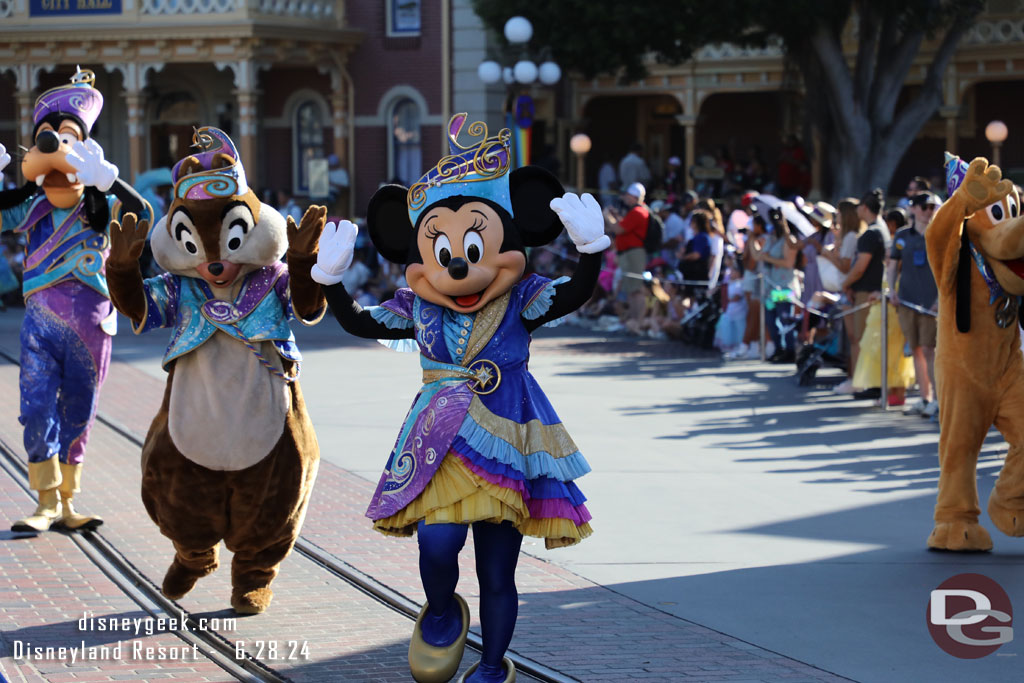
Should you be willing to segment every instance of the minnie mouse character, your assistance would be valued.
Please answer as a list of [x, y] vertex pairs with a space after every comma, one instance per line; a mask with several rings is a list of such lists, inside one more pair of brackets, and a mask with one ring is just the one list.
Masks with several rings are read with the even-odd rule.
[[[486, 125], [474, 122], [467, 133], [484, 139], [466, 148], [457, 140], [467, 115], [458, 113], [448, 125], [451, 152], [409, 189], [392, 184], [379, 189], [368, 206], [368, 231], [375, 246], [388, 260], [405, 265], [408, 286], [380, 306], [363, 310], [339, 283], [352, 260], [357, 228], [349, 221], [326, 225], [313, 271], [339, 324], [352, 334], [419, 351], [424, 382], [404, 423], [367, 512], [377, 530], [388, 535], [418, 535], [420, 572], [427, 601], [416, 623], [409, 648], [410, 670], [419, 682], [449, 681], [460, 665], [469, 625], [469, 606], [456, 592], [459, 554], [472, 524], [481, 594], [482, 659], [462, 677], [468, 681], [514, 681], [515, 669], [504, 655], [514, 632], [518, 602], [514, 575], [523, 534], [543, 538], [548, 548], [573, 545], [591, 533], [585, 499], [573, 481], [590, 469], [527, 367], [531, 331], [581, 307], [593, 293], [601, 265], [601, 252], [610, 245], [599, 203], [590, 195], [566, 194], [552, 174], [530, 166], [509, 173], [509, 130], [488, 139]], [[534, 275], [524, 279], [525, 247], [545, 245], [557, 237], [564, 225], [582, 255], [573, 277], [551, 280]]]

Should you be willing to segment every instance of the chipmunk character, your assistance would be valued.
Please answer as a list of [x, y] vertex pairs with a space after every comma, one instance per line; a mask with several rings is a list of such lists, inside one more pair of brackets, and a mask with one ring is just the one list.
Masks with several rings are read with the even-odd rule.
[[[333, 314], [348, 333], [384, 340], [393, 347], [416, 343], [423, 371], [423, 385], [407, 417], [366, 514], [384, 535], [418, 535], [421, 577], [427, 601], [416, 623], [409, 649], [409, 666], [416, 681], [445, 682], [454, 675], [462, 658], [470, 618], [467, 604], [455, 591], [458, 579], [458, 556], [472, 525], [481, 593], [483, 656], [462, 678], [471, 681], [514, 681], [515, 669], [505, 655], [516, 625], [518, 596], [513, 579], [523, 534], [544, 538], [548, 548], [572, 545], [590, 534], [590, 514], [574, 481], [590, 469], [527, 367], [530, 335], [535, 329], [580, 307], [593, 293], [602, 261], [600, 253], [609, 245], [601, 209], [592, 196], [567, 194], [551, 174], [532, 166], [509, 172], [509, 130], [489, 139], [483, 123], [472, 124], [467, 132], [484, 140], [466, 148], [457, 141], [467, 114], [458, 114], [448, 125], [451, 153], [409, 189], [395, 185], [383, 186], [370, 201], [367, 219], [371, 241], [388, 260], [404, 265], [409, 286], [378, 307], [362, 310], [339, 283], [352, 260], [357, 228], [348, 221], [325, 227], [312, 277], [322, 284]], [[536, 275], [523, 279], [526, 246], [546, 245], [559, 235], [563, 223], [582, 255], [574, 276], [553, 281]]]
[[940, 474], [934, 528], [927, 541], [930, 548], [957, 551], [991, 550], [992, 542], [988, 532], [978, 523], [977, 460], [988, 431], [993, 424], [1001, 431], [1010, 447], [988, 503], [988, 513], [997, 528], [1011, 536], [1024, 536], [1024, 357], [1021, 352], [1019, 320], [1020, 298], [1024, 293], [1024, 218], [1020, 214], [1020, 199], [1010, 180], [1002, 179], [1000, 169], [979, 157], [968, 164], [947, 154], [947, 181], [949, 197], [936, 213], [925, 234], [928, 257], [939, 291], [938, 325], [935, 366], [940, 422], [939, 454]]
[[[80, 489], [86, 447], [98, 403], [98, 395], [108, 369], [116, 322], [103, 269], [108, 244], [107, 229], [111, 214], [119, 215], [122, 210], [141, 215], [151, 211], [147, 203], [118, 177], [118, 168], [105, 160], [102, 148], [89, 136], [103, 106], [103, 95], [93, 87], [94, 73], [78, 70], [70, 84], [45, 91], [36, 101], [33, 114], [35, 145], [24, 153], [20, 166], [27, 181], [22, 187], [0, 193], [0, 228], [26, 234], [23, 286], [26, 310], [21, 332], [20, 406], [31, 488], [38, 492], [38, 506], [33, 514], [12, 524], [12, 531], [42, 532], [55, 523], [70, 529], [92, 529], [103, 523], [99, 517], [76, 513], [71, 500]], [[0, 144], [0, 172], [11, 162], [11, 154]]]
[[[198, 579], [216, 570], [221, 539], [233, 554], [231, 606], [239, 613], [264, 612], [272, 598], [271, 583], [298, 536], [319, 462], [318, 444], [297, 381], [301, 357], [288, 322], [293, 315], [308, 325], [317, 323], [325, 311], [323, 295], [309, 275], [326, 212], [323, 207], [309, 207], [298, 228], [270, 206], [261, 203], [248, 185], [233, 142], [222, 131], [208, 126], [195, 132], [194, 145], [201, 151], [180, 161], [173, 169], [174, 191], [167, 215], [155, 225], [150, 240], [155, 261], [168, 273], [143, 281], [138, 262], [148, 234], [148, 225], [129, 215], [111, 227], [112, 247], [107, 270], [114, 305], [131, 320], [136, 334], [162, 326], [174, 329], [163, 363], [168, 375], [163, 403], [150, 428], [142, 452], [142, 497], [150, 517], [173, 543], [176, 555], [161, 584], [164, 595], [176, 600], [190, 591]], [[287, 249], [287, 267], [280, 262]]]

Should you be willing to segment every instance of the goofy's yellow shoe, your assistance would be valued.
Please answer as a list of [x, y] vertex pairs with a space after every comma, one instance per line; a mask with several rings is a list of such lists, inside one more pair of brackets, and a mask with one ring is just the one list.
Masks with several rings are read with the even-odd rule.
[[57, 457], [53, 457], [40, 462], [28, 462], [29, 487], [38, 492], [38, 506], [32, 515], [16, 522], [12, 525], [11, 530], [17, 532], [45, 532], [60, 518], [60, 507], [57, 488], [62, 484], [62, 475]]
[[39, 504], [32, 515], [17, 521], [11, 527], [11, 531], [18, 532], [45, 532], [60, 518], [60, 506], [57, 488], [46, 490], [38, 491]]
[[92, 530], [103, 524], [103, 520], [99, 517], [80, 514], [74, 510], [72, 502], [74, 494], [80, 490], [81, 474], [82, 465], [72, 465], [61, 463], [60, 468], [62, 476], [62, 481], [58, 489], [60, 494], [62, 506], [62, 512], [59, 522], [63, 527], [73, 530], [85, 529]]
[[461, 611], [462, 627], [457, 639], [448, 646], [438, 647], [430, 645], [423, 640], [422, 623], [427, 611], [427, 604], [423, 607], [416, 622], [409, 647], [408, 658], [411, 674], [418, 683], [446, 683], [452, 679], [461, 662], [468, 634], [470, 617], [468, 603], [457, 593], [453, 595]]

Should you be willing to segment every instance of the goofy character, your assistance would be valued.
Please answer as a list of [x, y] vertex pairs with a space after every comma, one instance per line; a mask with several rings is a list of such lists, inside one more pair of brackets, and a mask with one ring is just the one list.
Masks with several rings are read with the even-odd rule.
[[[367, 219], [370, 239], [387, 260], [404, 265], [408, 285], [379, 307], [363, 310], [340, 283], [352, 260], [357, 228], [351, 223], [328, 224], [321, 238], [313, 278], [322, 284], [332, 312], [348, 333], [382, 340], [394, 349], [407, 345], [419, 351], [424, 382], [407, 417], [367, 513], [379, 532], [403, 537], [418, 533], [420, 574], [428, 601], [417, 620], [409, 648], [409, 666], [419, 683], [449, 681], [460, 665], [469, 625], [468, 605], [455, 591], [459, 577], [458, 556], [472, 526], [481, 594], [482, 658], [462, 678], [473, 683], [514, 681], [515, 669], [504, 655], [513, 636], [519, 601], [514, 579], [523, 534], [545, 539], [548, 548], [572, 545], [592, 533], [584, 497], [573, 481], [590, 469], [527, 366], [532, 331], [581, 307], [593, 294], [608, 239], [600, 206], [592, 196], [565, 194], [559, 182], [545, 170], [529, 166], [509, 173], [509, 130], [489, 139], [483, 123], [473, 123], [467, 132], [484, 140], [467, 148], [457, 140], [467, 115], [459, 113], [448, 125], [451, 153], [409, 189], [392, 184], [379, 189], [370, 202]], [[524, 279], [525, 247], [548, 244], [562, 232], [563, 224], [582, 256], [573, 276], [552, 281], [534, 274]]]
[[[103, 522], [100, 518], [76, 513], [72, 505], [73, 495], [80, 490], [84, 452], [97, 407], [99, 391], [108, 368], [117, 316], [110, 303], [103, 265], [108, 246], [107, 228], [112, 211], [149, 213], [149, 207], [133, 189], [118, 179], [118, 168], [105, 160], [101, 147], [88, 136], [104, 105], [101, 93], [93, 87], [94, 73], [79, 70], [67, 85], [48, 90], [37, 99], [33, 113], [35, 145], [21, 158], [22, 171], [28, 181], [20, 188], [0, 193], [0, 228], [26, 234], [23, 286], [26, 312], [21, 331], [20, 421], [24, 427], [24, 444], [29, 460], [30, 487], [39, 493], [36, 512], [12, 525], [12, 531], [43, 532], [56, 522], [69, 529], [94, 528]], [[0, 172], [12, 159], [0, 144]]]

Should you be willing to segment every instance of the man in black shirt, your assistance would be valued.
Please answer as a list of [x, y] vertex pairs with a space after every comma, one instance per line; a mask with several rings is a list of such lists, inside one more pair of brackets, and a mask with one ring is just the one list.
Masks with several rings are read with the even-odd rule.
[[[842, 284], [843, 290], [848, 292], [848, 297], [855, 307], [867, 303], [875, 295], [881, 294], [886, 252], [889, 240], [888, 228], [879, 216], [883, 206], [881, 190], [875, 190], [865, 195], [858, 206], [858, 214], [867, 224], [867, 228], [859, 237], [857, 243], [857, 257]], [[851, 315], [853, 328], [851, 349], [852, 367], [856, 367], [860, 344], [870, 308], [867, 307]]]
[[[898, 231], [894, 237], [890, 256], [889, 281], [893, 286], [893, 303], [897, 305], [900, 326], [912, 350], [916, 375], [921, 394], [921, 401], [904, 412], [929, 417], [937, 413], [938, 405], [934, 395], [934, 358], [936, 339], [936, 317], [902, 304], [902, 303], [933, 311], [937, 309], [937, 289], [933, 274], [928, 262], [925, 241], [925, 231], [936, 209], [942, 203], [931, 191], [914, 195], [910, 203], [911, 225]], [[898, 291], [894, 285], [899, 278]]]

